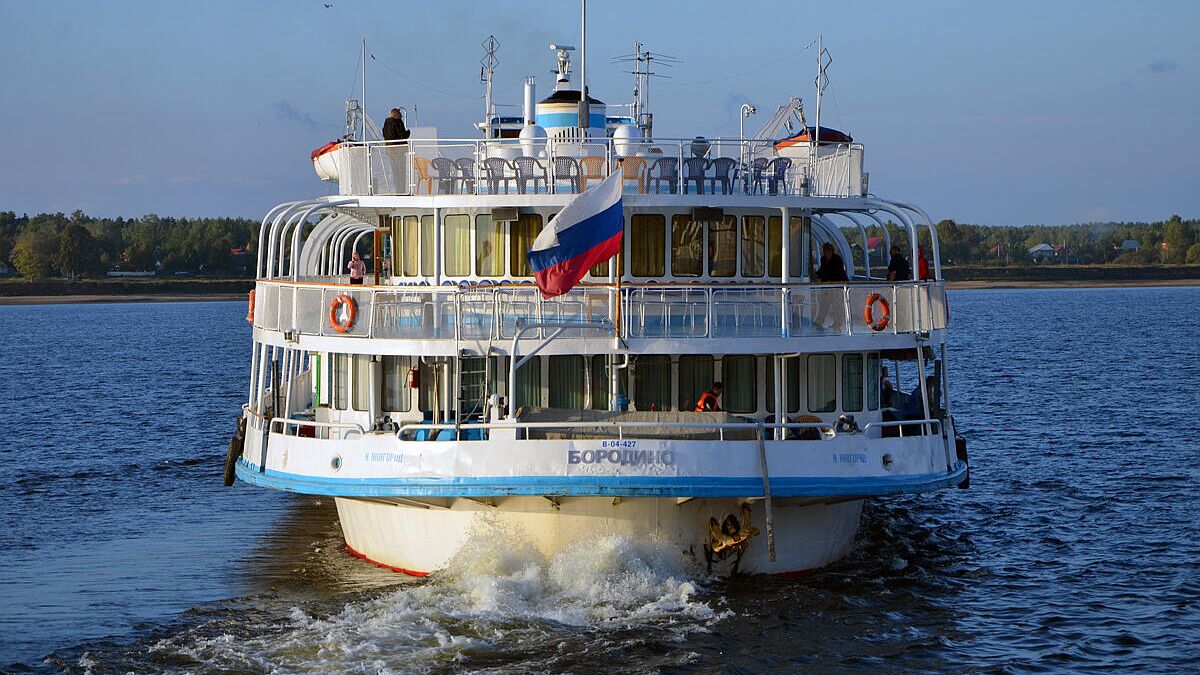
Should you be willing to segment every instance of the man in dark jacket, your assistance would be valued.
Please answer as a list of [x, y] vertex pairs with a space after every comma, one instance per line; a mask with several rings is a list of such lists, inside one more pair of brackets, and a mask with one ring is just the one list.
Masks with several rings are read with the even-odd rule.
[[385, 141], [400, 141], [408, 139], [410, 135], [409, 131], [406, 127], [399, 108], [393, 108], [390, 112], [388, 119], [386, 120], [382, 130], [383, 137]]
[[[827, 315], [832, 314], [833, 319], [829, 329], [839, 333], [843, 323], [842, 318], [844, 306], [840, 289], [818, 289], [817, 294], [817, 311], [812, 321], [819, 326], [824, 327]], [[848, 283], [848, 278], [843, 258], [836, 253], [831, 243], [825, 243], [821, 250], [821, 265], [814, 274], [815, 280], [821, 283]]]
[[383, 176], [383, 185], [379, 186], [381, 194], [407, 194], [409, 190], [407, 175], [407, 143], [410, 133], [405, 124], [399, 108], [393, 108], [383, 126], [382, 133], [387, 146], [382, 149], [388, 161], [388, 175]]
[[899, 246], [893, 245], [890, 250], [891, 257], [888, 268], [888, 281], [906, 281], [912, 279], [912, 272], [910, 263], [902, 254]]

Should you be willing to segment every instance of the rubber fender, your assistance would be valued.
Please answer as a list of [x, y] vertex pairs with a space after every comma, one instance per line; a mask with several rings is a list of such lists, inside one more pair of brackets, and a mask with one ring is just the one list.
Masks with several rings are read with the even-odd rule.
[[244, 451], [246, 420], [243, 416], [239, 420], [235, 434], [231, 437], [227, 453], [224, 470], [224, 485], [228, 487], [233, 485], [236, 479], [236, 464], [238, 459]]
[[967, 442], [964, 437], [958, 436], [955, 440], [956, 454], [958, 459], [966, 463], [967, 467], [966, 477], [957, 485], [961, 489], [968, 489], [970, 485], [970, 468], [967, 447]]

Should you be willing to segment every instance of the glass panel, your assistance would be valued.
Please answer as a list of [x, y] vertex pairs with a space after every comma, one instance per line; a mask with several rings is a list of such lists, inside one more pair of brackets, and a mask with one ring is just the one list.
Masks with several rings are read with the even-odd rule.
[[[784, 380], [786, 387], [786, 408], [788, 413], [798, 412], [800, 408], [800, 390], [801, 386], [800, 373], [800, 358], [786, 358], [784, 362]], [[766, 411], [775, 413], [775, 384], [773, 359], [768, 357], [765, 361], [766, 383], [764, 391], [766, 398]]]
[[721, 222], [709, 222], [709, 242], [708, 246], [709, 266], [709, 275], [713, 277], [730, 277], [735, 275], [736, 271], [737, 249], [737, 222], [735, 217], [727, 216]]
[[810, 412], [831, 412], [835, 410], [836, 404], [836, 358], [832, 355], [810, 355], [808, 359], [808, 370], [807, 407]]
[[634, 214], [631, 219], [631, 231], [630, 254], [632, 258], [631, 269], [633, 275], [643, 277], [662, 277], [665, 273], [665, 216], [660, 214]]
[[880, 405], [880, 387], [881, 383], [880, 358], [878, 354], [869, 354], [867, 357], [866, 388], [867, 394], [867, 405], [869, 410], [877, 410]]
[[405, 216], [403, 220], [400, 246], [402, 250], [398, 255], [398, 260], [402, 261], [399, 266], [402, 270], [402, 274], [409, 277], [418, 276], [419, 248], [420, 243], [419, 234], [419, 219], [415, 216]]
[[672, 275], [677, 277], [700, 276], [702, 272], [702, 249], [704, 233], [704, 223], [692, 220], [690, 215], [678, 214], [672, 217]]
[[410, 390], [407, 385], [408, 373], [411, 367], [411, 361], [409, 356], [382, 356], [382, 410], [388, 412], [405, 412], [410, 410], [411, 404]]
[[[610, 406], [608, 391], [609, 391], [608, 357], [604, 355], [593, 355], [590, 360], [591, 398], [591, 409], [598, 410], [608, 410]], [[625, 373], [622, 369], [620, 373]]]
[[490, 215], [485, 214], [476, 216], [476, 234], [475, 238], [476, 254], [476, 275], [483, 277], [501, 276], [503, 272], [503, 224], [499, 222], [493, 222]]
[[765, 270], [765, 251], [766, 247], [765, 218], [761, 216], [745, 216], [743, 222], [741, 240], [741, 277], [762, 277]]
[[635, 399], [634, 404], [637, 410], [645, 411], [652, 410], [671, 410], [671, 364], [669, 355], [642, 355], [635, 358], [634, 363]]
[[738, 355], [722, 357], [722, 374], [721, 379], [724, 389], [722, 397], [723, 408], [729, 412], [746, 413], [752, 413], [757, 411], [757, 396], [756, 357], [752, 355]]
[[422, 276], [431, 277], [435, 275], [435, 232], [436, 224], [433, 215], [423, 215], [420, 220], [421, 226], [420, 237], [420, 267]]
[[434, 407], [434, 402], [435, 386], [438, 387], [438, 394], [440, 395], [441, 391], [440, 387], [441, 383], [437, 381], [437, 375], [441, 372], [441, 368], [435, 368], [432, 364], [421, 361], [419, 367], [418, 407], [423, 412], [431, 412]]
[[332, 376], [333, 394], [333, 408], [341, 410], [348, 409], [349, 375], [349, 356], [345, 354], [332, 354], [333, 371]]
[[535, 356], [522, 366], [516, 373], [516, 393], [518, 406], [524, 405], [531, 406], [542, 406], [541, 385], [541, 357]]
[[782, 247], [781, 216], [772, 216], [768, 218], [768, 225], [767, 248], [768, 276], [777, 278], [781, 278], [782, 264]]
[[509, 251], [511, 276], [516, 277], [529, 277], [533, 275], [528, 262], [527, 254], [531, 249], [534, 241], [542, 228], [542, 217], [538, 214], [523, 214], [518, 216], [518, 220], [510, 224], [510, 246]]
[[863, 358], [861, 354], [844, 354], [842, 361], [842, 410], [850, 412], [863, 410]]
[[443, 218], [444, 228], [444, 247], [445, 275], [450, 276], [467, 276], [471, 274], [470, 244], [470, 216], [463, 214], [447, 215]]
[[804, 276], [805, 270], [802, 248], [805, 233], [809, 230], [804, 217], [790, 217], [790, 243], [791, 247], [789, 251], [789, 278], [796, 279]]
[[679, 357], [678, 370], [678, 410], [683, 411], [693, 411], [702, 393], [708, 390], [714, 382], [714, 358], [710, 355], [683, 355]]
[[585, 398], [585, 371], [586, 363], [583, 356], [575, 355], [557, 355], [549, 357], [549, 406], [553, 408], [583, 409]]
[[353, 387], [353, 409], [361, 411], [369, 410], [371, 387], [370, 377], [371, 363], [371, 357], [367, 355], [355, 355], [353, 359], [354, 378]]

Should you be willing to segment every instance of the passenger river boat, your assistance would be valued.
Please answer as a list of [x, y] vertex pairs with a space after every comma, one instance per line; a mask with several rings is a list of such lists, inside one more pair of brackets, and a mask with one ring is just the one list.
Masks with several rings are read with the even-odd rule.
[[[313, 153], [314, 169], [337, 187], [336, 194], [277, 205], [261, 220], [256, 283], [247, 318], [253, 328], [250, 386], [228, 459], [226, 481], [334, 498], [348, 550], [381, 565], [419, 576], [438, 570], [480, 529], [502, 528], [546, 554], [609, 534], [651, 540], [711, 573], [803, 574], [837, 560], [851, 549], [865, 499], [967, 485], [968, 461], [951, 412], [946, 363], [948, 315], [934, 223], [920, 207], [870, 193], [862, 143], [817, 124], [809, 126], [801, 100], [790, 99], [757, 134], [735, 138], [657, 138], [643, 87], [627, 108], [580, 96], [569, 47], [553, 45], [558, 63], [555, 90], [539, 102], [533, 78], [526, 78], [523, 116], [502, 119], [490, 98], [494, 68], [484, 70], [488, 96], [478, 138], [443, 138], [434, 127], [413, 126], [403, 142], [379, 141], [358, 100], [347, 102], [347, 135]], [[579, 199], [619, 184], [617, 255], [596, 264], [571, 288], [543, 294], [529, 255], [540, 234]], [[915, 265], [919, 242], [928, 250], [929, 278], [887, 280], [883, 252], [898, 245]], [[846, 281], [820, 282], [814, 274], [826, 244], [842, 259]], [[368, 268], [360, 285], [346, 276], [352, 252], [360, 253]]]

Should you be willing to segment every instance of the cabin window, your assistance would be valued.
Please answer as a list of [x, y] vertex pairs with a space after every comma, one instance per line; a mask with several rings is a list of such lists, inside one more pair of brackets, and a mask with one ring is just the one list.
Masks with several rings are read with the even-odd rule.
[[[800, 408], [801, 379], [800, 374], [800, 358], [786, 358], [783, 365], [784, 379], [786, 390], [786, 413], [798, 412]], [[771, 413], [775, 413], [775, 378], [774, 357], [768, 357], [766, 361], [766, 383], [765, 387], [766, 405], [766, 410]]]
[[715, 380], [714, 373], [714, 358], [710, 355], [683, 355], [679, 357], [678, 370], [678, 410], [683, 411], [693, 411], [702, 393], [708, 390]]
[[396, 259], [399, 263], [393, 267], [405, 277], [414, 277], [419, 275], [419, 248], [420, 244], [419, 231], [419, 220], [417, 216], [405, 216], [402, 221], [397, 239], [397, 248]]
[[662, 277], [665, 273], [665, 216], [658, 214], [636, 214], [631, 217], [630, 238], [631, 271], [634, 276], [645, 277]]
[[736, 274], [737, 252], [737, 219], [732, 216], [727, 216], [723, 220], [709, 223], [708, 232], [708, 274], [712, 277], [731, 277]]
[[[795, 280], [802, 276], [804, 270], [802, 244], [805, 230], [803, 217], [792, 217], [790, 220], [789, 237], [790, 248], [788, 253], [789, 257], [789, 278]], [[782, 247], [781, 216], [771, 216], [768, 220], [767, 253], [768, 276], [780, 277], [782, 268]]]
[[671, 237], [672, 249], [672, 275], [676, 277], [697, 277], [702, 274], [703, 264], [703, 252], [704, 226], [703, 222], [694, 221], [690, 215], [678, 214], [672, 217]]
[[730, 412], [743, 413], [754, 413], [757, 409], [757, 377], [756, 357], [752, 355], [727, 355], [722, 358], [722, 372], [721, 379], [724, 389], [722, 399], [723, 409]]
[[542, 217], [538, 214], [523, 214], [518, 216], [518, 219], [510, 224], [510, 244], [509, 251], [511, 275], [515, 277], [531, 277], [532, 273], [526, 254], [532, 249], [532, 245], [542, 228]]
[[863, 358], [861, 354], [845, 354], [842, 358], [842, 411], [854, 412], [863, 410]]
[[371, 368], [371, 357], [367, 355], [355, 355], [353, 359], [353, 409], [361, 411], [366, 411], [370, 409], [371, 384], [370, 372]]
[[490, 215], [486, 214], [476, 215], [475, 246], [475, 272], [478, 277], [489, 277], [502, 276], [504, 269], [503, 248], [504, 240], [502, 223], [493, 221]]
[[420, 221], [420, 264], [421, 276], [430, 277], [435, 276], [435, 236], [436, 223], [433, 215], [422, 215]]
[[407, 412], [411, 407], [411, 398], [408, 386], [408, 373], [411, 367], [411, 356], [392, 356], [382, 356], [382, 410], [389, 412]]
[[[517, 406], [542, 406], [541, 383], [541, 357], [535, 356], [517, 369], [515, 382], [516, 402]], [[506, 368], [510, 361], [506, 358]]]
[[[609, 355], [598, 354], [592, 356], [590, 361], [591, 375], [591, 409], [598, 410], [609, 410], [611, 405], [609, 392], [611, 378], [608, 366]], [[628, 392], [627, 374], [628, 368], [621, 368], [617, 370], [618, 384], [618, 390], [622, 392]]]
[[880, 393], [881, 385], [880, 358], [878, 354], [868, 354], [866, 362], [866, 390], [867, 406], [869, 410], [877, 410], [880, 406]]
[[781, 218], [777, 216], [771, 216], [767, 222], [767, 259], [768, 275], [777, 278], [781, 278], [782, 262], [782, 247]]
[[349, 387], [349, 356], [345, 354], [332, 354], [332, 369], [333, 407], [343, 411], [349, 407], [348, 397]]
[[808, 368], [807, 407], [810, 412], [833, 412], [836, 407], [836, 356], [825, 354], [808, 356]]
[[418, 365], [419, 371], [418, 406], [421, 411], [428, 412], [434, 410], [435, 400], [435, 388], [437, 394], [441, 395], [441, 383], [438, 379], [441, 369], [431, 363], [421, 360]]
[[640, 411], [659, 410], [671, 410], [671, 361], [669, 355], [641, 355], [634, 359], [634, 404], [636, 409]]
[[470, 216], [463, 214], [444, 216], [444, 247], [445, 275], [459, 277], [471, 275], [470, 240]]
[[585, 369], [587, 365], [583, 356], [577, 355], [557, 355], [549, 357], [549, 376], [548, 380], [549, 400], [549, 406], [553, 408], [562, 408], [579, 410], [584, 408], [586, 389], [586, 376]]
[[761, 216], [745, 216], [743, 220], [741, 236], [741, 277], [763, 277], [765, 270], [766, 234], [765, 229], [765, 218]]

